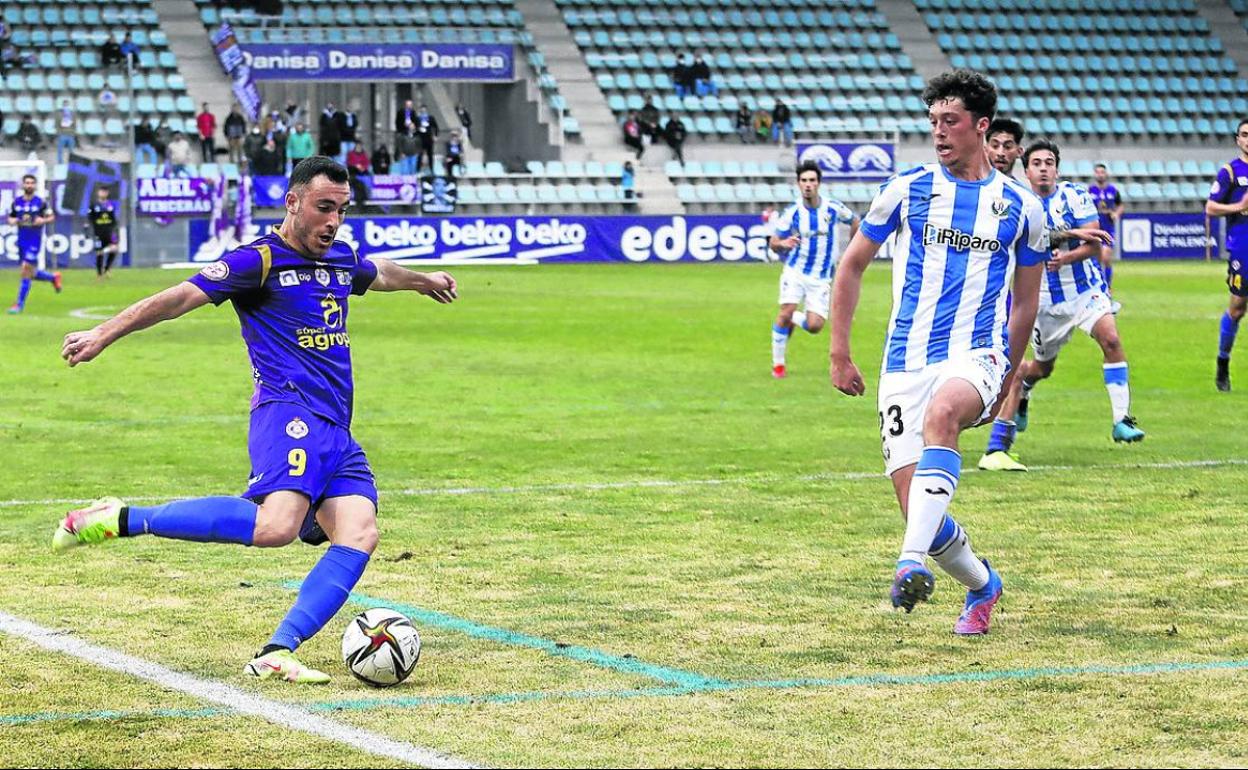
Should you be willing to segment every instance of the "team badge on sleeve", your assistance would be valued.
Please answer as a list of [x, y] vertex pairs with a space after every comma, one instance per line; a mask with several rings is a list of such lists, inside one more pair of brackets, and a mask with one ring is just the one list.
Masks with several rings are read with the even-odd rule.
[[1221, 191], [1221, 187], [1219, 182], [1216, 180], [1212, 183], [1210, 191], [1210, 195], [1218, 195]]
[[229, 266], [225, 261], [219, 260], [204, 267], [200, 272], [205, 278], [216, 281], [221, 281], [227, 278], [230, 272]]

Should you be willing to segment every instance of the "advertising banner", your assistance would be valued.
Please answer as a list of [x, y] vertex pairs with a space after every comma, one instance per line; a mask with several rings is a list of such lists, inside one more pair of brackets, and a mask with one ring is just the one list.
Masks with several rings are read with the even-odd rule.
[[823, 143], [796, 143], [798, 165], [810, 160], [818, 163], [824, 174], [824, 181], [847, 179], [886, 179], [896, 173], [895, 146], [887, 142], [827, 142]]
[[1140, 213], [1124, 215], [1120, 223], [1118, 236], [1121, 243], [1121, 254], [1124, 259], [1205, 259], [1207, 245], [1214, 257], [1218, 257], [1217, 234], [1224, 221], [1220, 218], [1214, 220], [1210, 234], [1206, 236], [1205, 214]]
[[514, 51], [512, 45], [474, 43], [464, 44], [402, 43], [352, 44], [281, 43], [250, 44], [242, 45], [244, 66], [255, 80], [312, 81], [340, 81], [351, 80], [376, 81], [453, 81], [508, 82], [515, 80]]

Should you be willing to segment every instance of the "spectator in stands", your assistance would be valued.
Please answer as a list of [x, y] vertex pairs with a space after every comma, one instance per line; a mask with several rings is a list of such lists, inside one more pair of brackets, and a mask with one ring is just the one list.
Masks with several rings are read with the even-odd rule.
[[470, 142], [472, 141], [471, 126], [472, 128], [472, 119], [470, 114], [462, 103], [457, 103], [455, 110], [457, 116], [463, 129], [465, 138]]
[[135, 158], [136, 163], [158, 164], [159, 160], [157, 153], [154, 148], [155, 140], [155, 133], [151, 125], [149, 116], [145, 116], [134, 126]]
[[343, 162], [356, 144], [359, 121], [357, 113], [353, 110], [349, 109], [344, 111], [340, 111], [334, 116], [339, 132], [341, 143], [339, 162]]
[[408, 124], [416, 125], [417, 117], [417, 112], [411, 99], [407, 99], [402, 107], [397, 110], [395, 121], [395, 132], [397, 136], [404, 133]]
[[261, 132], [267, 140], [272, 139], [276, 144], [281, 155], [285, 156], [285, 148], [288, 137], [289, 126], [284, 122], [283, 113], [273, 109], [268, 116], [261, 123]]
[[153, 132], [155, 141], [153, 146], [159, 158], [164, 159], [166, 155], [167, 148], [174, 138], [174, 133], [168, 123], [166, 117], [162, 116], [159, 120]]
[[644, 137], [651, 142], [658, 139], [661, 135], [661, 117], [657, 108], [653, 103], [653, 95], [647, 95], [642, 108], [637, 117]]
[[202, 163], [215, 163], [215, 143], [216, 117], [210, 112], [208, 102], [203, 102], [202, 110], [196, 119], [200, 140]]
[[120, 49], [123, 56], [130, 61], [132, 68], [137, 69], [139, 66], [140, 47], [132, 40], [132, 34], [128, 31], [124, 34]]
[[382, 142], [374, 151], [371, 157], [371, 164], [374, 174], [379, 175], [387, 175], [391, 173], [392, 159], [388, 146]]
[[67, 97], [62, 102], [57, 123], [57, 164], [64, 162], [62, 155], [63, 151], [73, 152], [76, 147], [76, 116]]
[[288, 159], [288, 169], [292, 169], [302, 160], [315, 154], [315, 145], [311, 135], [307, 130], [303, 123], [298, 123], [288, 138], [286, 148], [286, 155]]
[[696, 55], [693, 63], [691, 67], [691, 72], [694, 82], [694, 93], [699, 96], [714, 95], [718, 95], [718, 88], [712, 77], [709, 65], [706, 63], [701, 55]]
[[232, 105], [230, 113], [224, 121], [224, 134], [227, 140], [229, 151], [229, 158], [231, 162], [237, 164], [243, 160], [243, 140], [247, 133], [246, 121], [240, 112], [238, 105]]
[[337, 119], [337, 111], [331, 101], [321, 113], [319, 121], [319, 154], [329, 157], [335, 158], [341, 153], [341, 136]]
[[635, 190], [635, 172], [631, 161], [626, 161], [623, 166], [620, 183], [624, 198], [629, 201], [635, 200], [636, 195]]
[[415, 133], [415, 124], [410, 121], [396, 139], [396, 156], [398, 173], [404, 175], [412, 175], [417, 174], [420, 149], [420, 142]]
[[2, 19], [0, 19], [0, 44], [6, 43], [10, 40], [12, 33], [10, 26]]
[[175, 132], [167, 147], [167, 159], [173, 175], [178, 176], [189, 176], [188, 166], [192, 163], [192, 150], [190, 142], [182, 132]]
[[114, 35], [111, 31], [107, 37], [106, 41], [100, 46], [99, 53], [103, 66], [110, 67], [123, 63], [125, 59], [120, 46], [116, 40]]
[[[434, 176], [434, 144], [439, 132], [439, 127], [437, 121], [428, 111], [425, 105], [421, 104], [418, 110], [416, 124], [416, 131], [421, 147], [421, 154], [428, 159], [428, 172], [430, 176]], [[416, 173], [420, 173], [420, 163], [418, 162]]]
[[459, 130], [452, 130], [446, 146], [443, 163], [444, 163], [444, 175], [449, 179], [454, 179], [456, 175], [455, 171], [456, 167], [462, 166], [463, 160], [463, 143]]
[[10, 68], [18, 68], [31, 67], [35, 66], [35, 58], [34, 54], [22, 54], [14, 42], [8, 41], [0, 45], [0, 74]]
[[34, 123], [31, 114], [25, 114], [16, 132], [16, 137], [22, 150], [28, 153], [39, 151], [43, 143], [43, 136], [38, 126]]
[[370, 175], [370, 159], [364, 148], [359, 144], [355, 144], [347, 154], [346, 159], [346, 165], [348, 170], [360, 175]]
[[783, 146], [790, 147], [793, 141], [793, 130], [791, 109], [780, 99], [776, 99], [776, 104], [772, 112], [772, 140], [778, 143], [783, 139]]
[[695, 92], [695, 85], [691, 67], [686, 63], [684, 54], [677, 54], [676, 63], [671, 74], [671, 79], [674, 85], [676, 95], [682, 98], [686, 96], [691, 95]]
[[687, 128], [678, 114], [673, 113], [664, 127], [663, 135], [673, 154], [683, 168], [685, 164], [683, 153], [683, 146], [688, 134]]
[[259, 151], [264, 145], [266, 141], [259, 125], [254, 125], [243, 142], [243, 152], [244, 156], [254, 170], [256, 165], [256, 161]]
[[750, 109], [746, 103], [742, 102], [739, 106], [736, 116], [735, 123], [735, 129], [737, 134], [743, 143], [748, 143], [751, 141], [752, 127], [752, 115]]
[[637, 160], [640, 159], [644, 153], [644, 143], [642, 137], [642, 131], [638, 121], [636, 111], [630, 110], [622, 127], [623, 137], [624, 143], [635, 150]]
[[752, 126], [756, 142], [766, 142], [771, 138], [772, 120], [772, 115], [765, 110], [760, 106], [754, 113]]
[[288, 101], [284, 111], [285, 117], [285, 121], [288, 126], [295, 126], [303, 121], [303, 110], [295, 101]]
[[264, 144], [257, 152], [253, 168], [255, 174], [259, 176], [278, 176], [283, 175], [285, 167], [284, 160], [273, 139], [267, 139]]

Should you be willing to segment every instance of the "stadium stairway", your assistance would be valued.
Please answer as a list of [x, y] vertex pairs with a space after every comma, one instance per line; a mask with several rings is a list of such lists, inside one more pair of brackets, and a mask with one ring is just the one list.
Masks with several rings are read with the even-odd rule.
[[[620, 141], [621, 130], [571, 34], [558, 7], [553, 0], [514, 0], [537, 47], [544, 57], [547, 68], [557, 81], [570, 113], [576, 116], [581, 128], [580, 141], [564, 143], [563, 160], [568, 161], [622, 162], [630, 155]], [[682, 213], [684, 207], [677, 196], [675, 187], [660, 165], [652, 168], [635, 162], [636, 170], [635, 185], [641, 196], [638, 206], [639, 213]]]
[[1211, 29], [1225, 42], [1226, 55], [1235, 63], [1240, 77], [1248, 77], [1248, 31], [1242, 26], [1227, 0], [1195, 0], [1195, 5], [1198, 12], [1209, 24]]
[[948, 58], [923, 20], [912, 0], [876, 0], [876, 6], [888, 21], [889, 28], [896, 33], [902, 49], [910, 58], [915, 71], [926, 81], [939, 74], [952, 68]]
[[[165, 30], [170, 48], [177, 58], [179, 70], [185, 81], [188, 93], [194, 102], [197, 115], [203, 102], [208, 102], [211, 111], [217, 118], [218, 146], [225, 146], [225, 140], [221, 137], [222, 125], [234, 102], [230, 83], [218, 62], [193, 0], [163, 0], [152, 4], [159, 16], [161, 29]], [[198, 154], [198, 144], [194, 147]]]

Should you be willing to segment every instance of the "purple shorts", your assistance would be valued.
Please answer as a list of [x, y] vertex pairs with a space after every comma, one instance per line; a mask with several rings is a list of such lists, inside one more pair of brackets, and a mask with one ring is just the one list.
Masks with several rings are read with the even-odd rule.
[[296, 491], [307, 496], [311, 503], [300, 532], [300, 539], [313, 544], [324, 543], [327, 538], [315, 520], [315, 515], [321, 504], [328, 498], [359, 495], [371, 500], [376, 508], [378, 498], [374, 477], [364, 452], [348, 430], [314, 414], [302, 405], [283, 402], [270, 402], [253, 409], [251, 416], [248, 445], [252, 469], [248, 488], [242, 497], [257, 501], [276, 491]]
[[1231, 294], [1240, 297], [1248, 297], [1248, 253], [1243, 256], [1232, 256], [1228, 258], [1227, 284]]
[[33, 263], [37, 263], [42, 244], [40, 241], [24, 241], [19, 237], [17, 244], [18, 255], [20, 262]]

